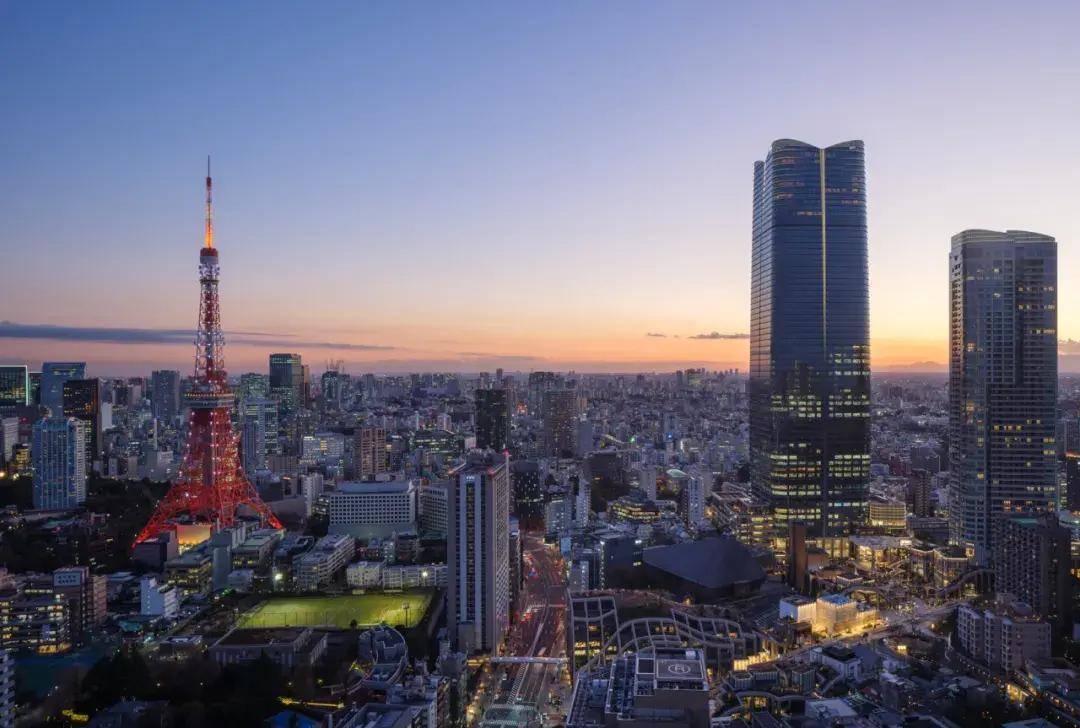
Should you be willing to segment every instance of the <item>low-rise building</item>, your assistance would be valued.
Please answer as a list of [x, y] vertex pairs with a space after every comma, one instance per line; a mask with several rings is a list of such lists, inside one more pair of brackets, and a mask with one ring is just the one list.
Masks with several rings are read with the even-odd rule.
[[794, 595], [780, 599], [779, 608], [779, 615], [781, 619], [788, 618], [795, 622], [813, 623], [816, 613], [816, 601], [800, 595]]
[[911, 540], [893, 536], [869, 535], [850, 536], [853, 560], [857, 569], [861, 572], [873, 574], [902, 560], [905, 555], [905, 548]]
[[293, 575], [295, 590], [300, 591], [316, 591], [332, 582], [345, 568], [354, 555], [355, 547], [353, 537], [343, 534], [332, 534], [321, 538], [311, 550], [297, 557], [293, 564]]
[[841, 676], [844, 681], [852, 683], [859, 683], [862, 679], [862, 663], [853, 650], [837, 645], [830, 645], [823, 647], [815, 647], [811, 652], [812, 661], [829, 668]]
[[859, 603], [847, 596], [840, 594], [831, 594], [816, 599], [813, 623], [814, 632], [832, 636], [864, 630], [879, 620], [876, 609]]
[[265, 629], [233, 628], [210, 647], [210, 656], [223, 666], [255, 660], [264, 655], [279, 664], [283, 669], [290, 670], [300, 665], [314, 666], [326, 651], [327, 639], [326, 632], [307, 628], [289, 628]]
[[684, 728], [708, 728], [710, 723], [709, 684], [702, 653], [695, 649], [656, 648], [650, 653], [624, 655], [616, 658], [611, 664], [591, 672], [582, 672], [577, 676], [566, 726], [570, 728], [636, 728], [649, 725], [660, 725]]
[[391, 705], [380, 703], [369, 703], [358, 709], [352, 709], [344, 716], [339, 724], [343, 728], [428, 728], [428, 715], [426, 711], [419, 707], [411, 705]]
[[411, 564], [391, 565], [375, 561], [359, 561], [348, 565], [346, 569], [346, 582], [349, 587], [361, 589], [376, 589], [397, 590], [415, 588], [446, 588], [448, 568], [446, 564]]
[[868, 525], [884, 533], [902, 533], [906, 531], [907, 525], [907, 509], [904, 501], [874, 498], [869, 501], [869, 512]]
[[232, 569], [251, 569], [257, 572], [263, 572], [270, 566], [274, 552], [284, 535], [284, 531], [275, 529], [260, 529], [251, 533], [237, 546], [232, 549], [231, 556], [231, 563]]
[[213, 561], [210, 549], [199, 546], [183, 552], [178, 556], [166, 562], [165, 567], [166, 580], [170, 585], [175, 586], [180, 590], [182, 596], [190, 596], [198, 594], [206, 594], [210, 589], [212, 583], [213, 567]]

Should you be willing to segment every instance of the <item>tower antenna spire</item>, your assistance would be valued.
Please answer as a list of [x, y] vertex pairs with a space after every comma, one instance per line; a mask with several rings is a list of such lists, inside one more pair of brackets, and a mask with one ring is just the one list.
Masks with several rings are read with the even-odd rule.
[[206, 209], [205, 222], [204, 247], [210, 249], [214, 248], [213, 237], [212, 195], [212, 183], [210, 161], [210, 157], [208, 154], [207, 161], [206, 192]]

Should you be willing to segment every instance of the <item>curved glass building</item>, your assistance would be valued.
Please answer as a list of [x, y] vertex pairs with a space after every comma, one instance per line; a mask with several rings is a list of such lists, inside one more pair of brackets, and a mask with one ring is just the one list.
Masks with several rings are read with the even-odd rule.
[[786, 138], [773, 143], [766, 159], [755, 163], [751, 300], [750, 401], [750, 441], [753, 490], [771, 506], [776, 537], [785, 537], [790, 522], [804, 521], [813, 536], [843, 536], [866, 519], [870, 458], [870, 407], [867, 227], [864, 149], [862, 141], [849, 141], [822, 148]]

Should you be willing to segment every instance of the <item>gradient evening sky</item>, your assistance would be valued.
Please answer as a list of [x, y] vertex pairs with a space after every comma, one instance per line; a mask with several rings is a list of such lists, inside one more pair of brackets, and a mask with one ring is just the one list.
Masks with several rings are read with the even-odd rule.
[[1080, 338], [1079, 237], [1080, 4], [1062, 3], [375, 2], [321, 3], [0, 2], [0, 321], [0, 359], [38, 366], [42, 359], [87, 360], [96, 374], [144, 373], [154, 366], [190, 367], [205, 156], [213, 154], [217, 240], [222, 254], [222, 302], [230, 371], [265, 370], [268, 351], [300, 351], [317, 372], [327, 358], [345, 359], [348, 371], [578, 368], [593, 371], [669, 370], [687, 365], [746, 368], [745, 338], [693, 339], [692, 334], [748, 331], [752, 165], [778, 137], [824, 145], [859, 137], [867, 144], [870, 233], [872, 351], [876, 370], [946, 359], [948, 238], [965, 227], [1032, 229], [1059, 238], [1060, 338]]

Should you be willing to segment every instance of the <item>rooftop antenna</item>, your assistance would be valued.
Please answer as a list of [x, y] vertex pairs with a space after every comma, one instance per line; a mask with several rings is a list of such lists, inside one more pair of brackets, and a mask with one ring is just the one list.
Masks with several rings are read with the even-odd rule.
[[206, 212], [204, 242], [204, 247], [210, 249], [214, 248], [213, 237], [212, 198], [212, 183], [210, 161], [210, 157], [208, 154], [207, 161], [206, 192]]

